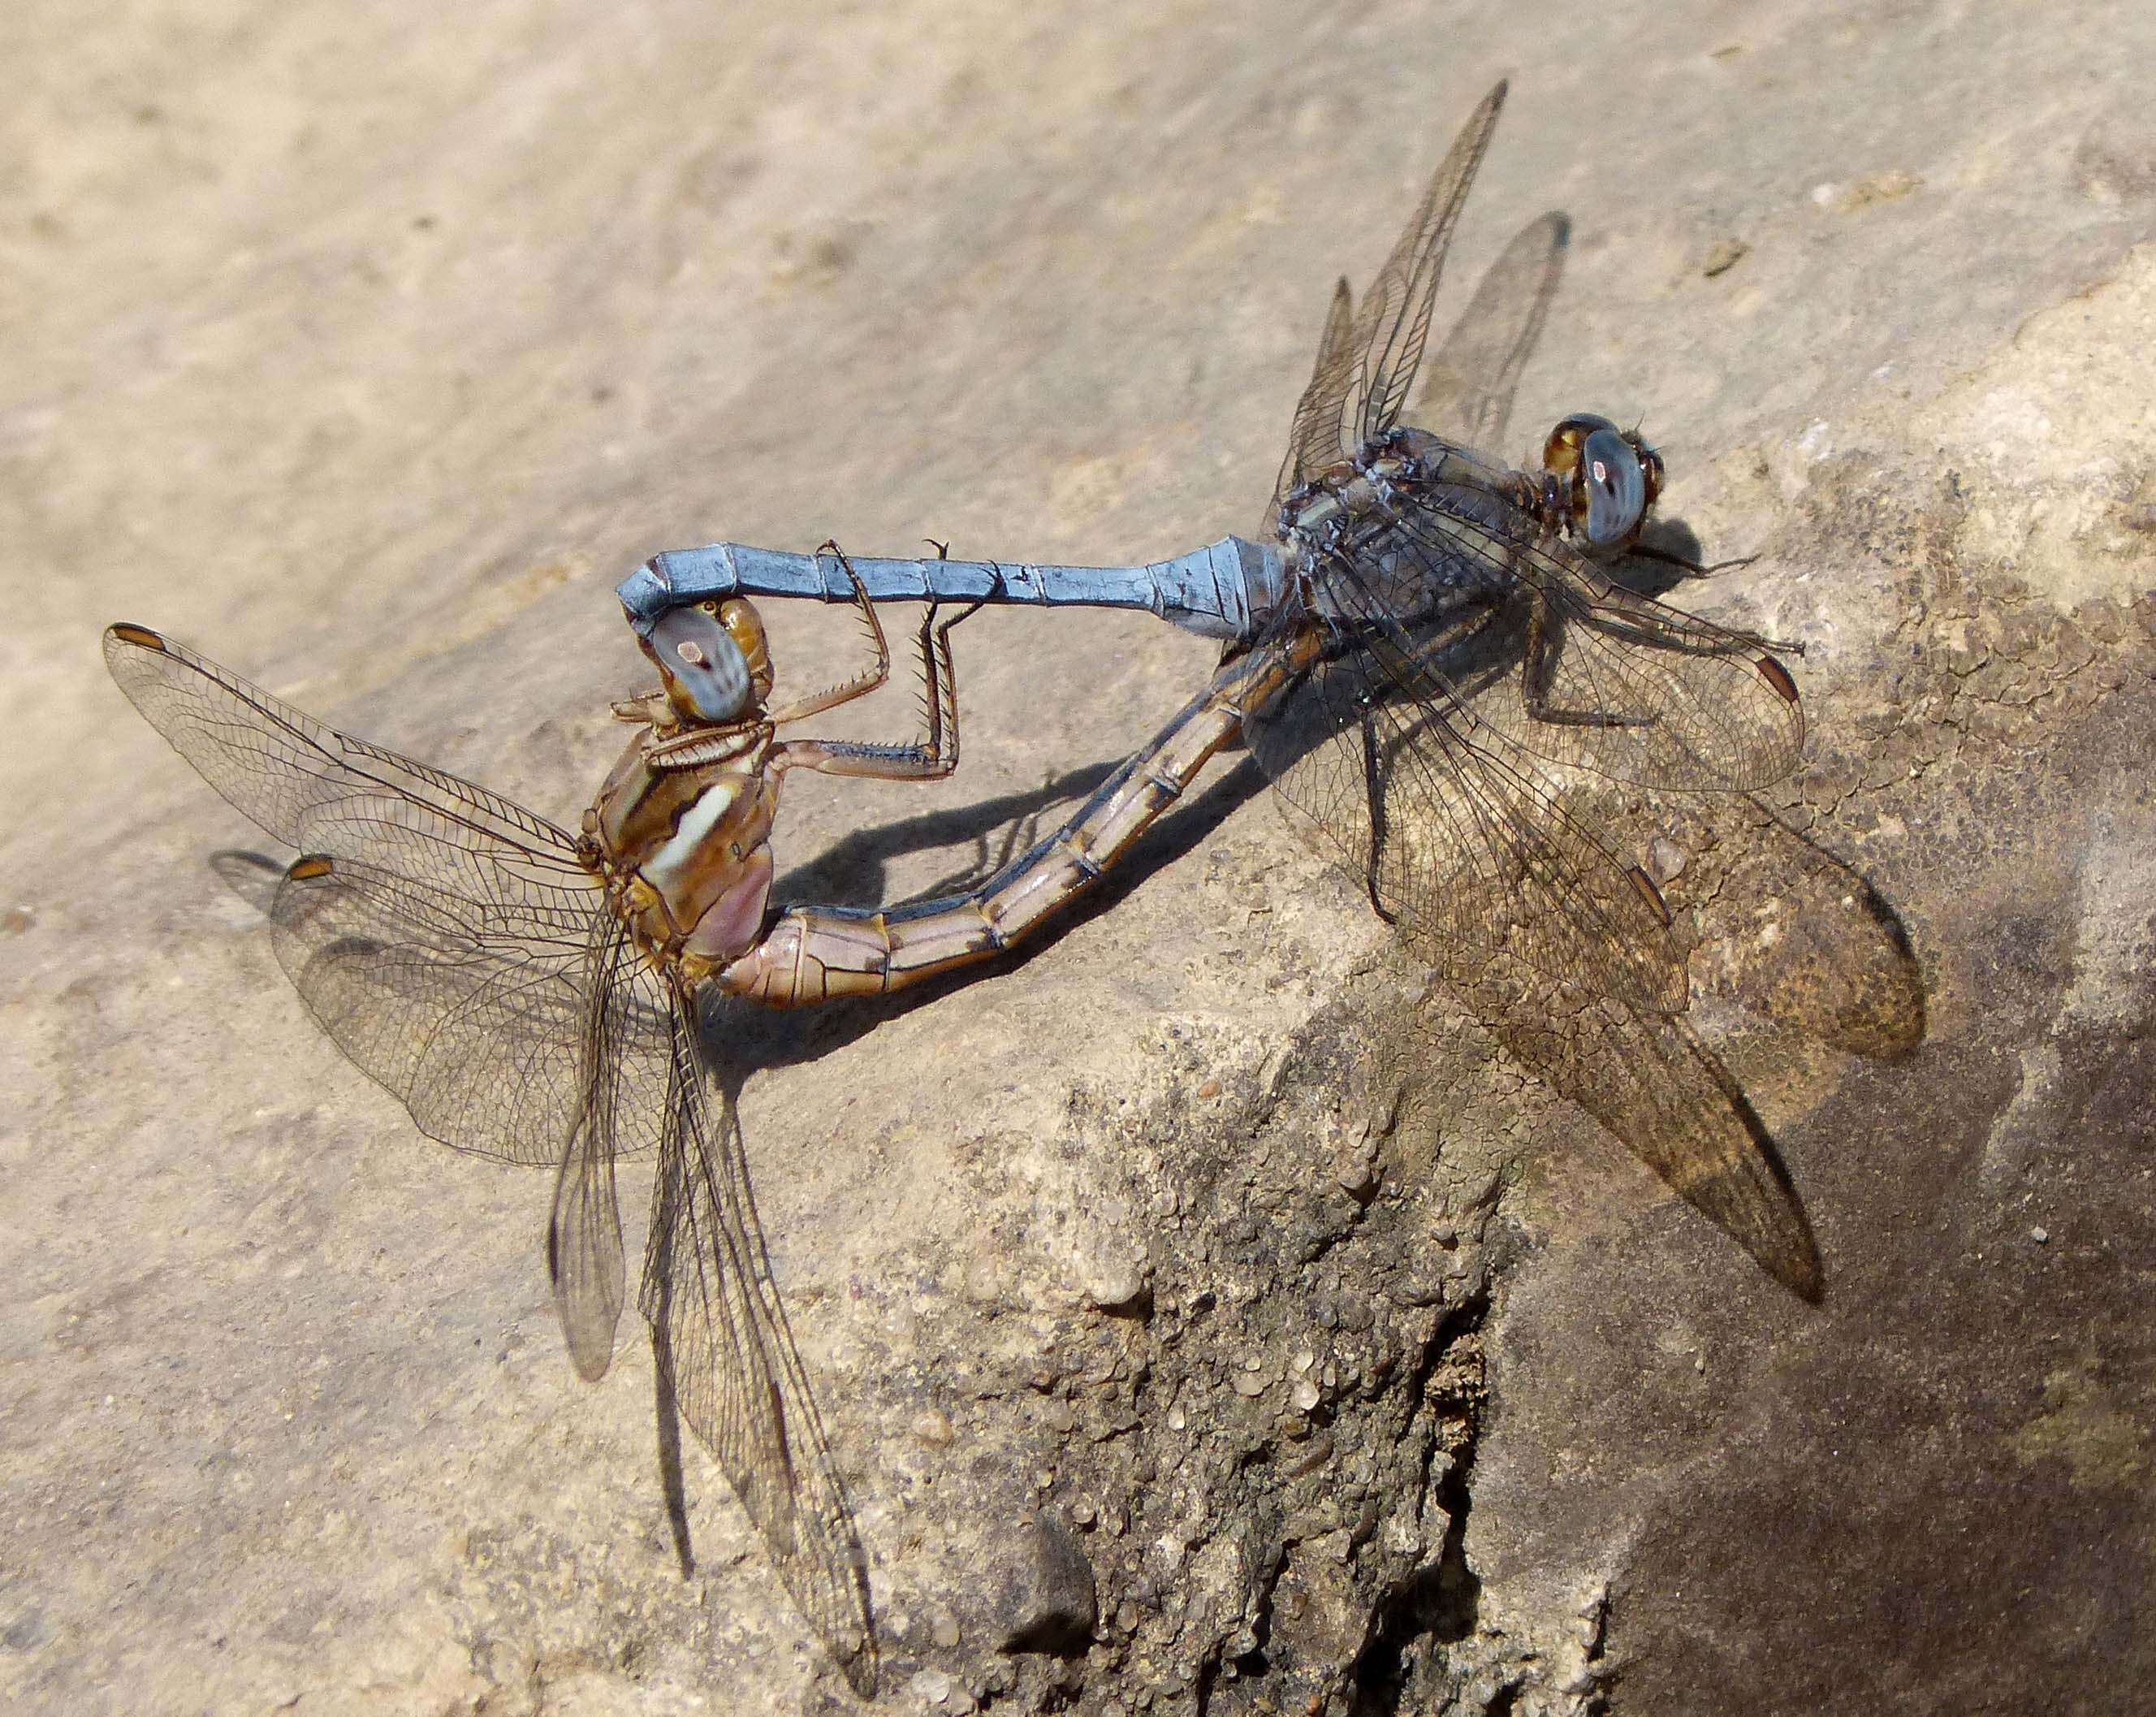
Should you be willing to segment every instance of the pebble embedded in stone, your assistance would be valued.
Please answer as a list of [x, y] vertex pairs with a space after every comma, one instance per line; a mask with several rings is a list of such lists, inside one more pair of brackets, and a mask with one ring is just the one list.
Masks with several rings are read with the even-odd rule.
[[911, 1422], [911, 1429], [915, 1437], [927, 1447], [939, 1448], [949, 1447], [955, 1439], [954, 1428], [947, 1415], [940, 1410], [930, 1409], [916, 1416]]
[[1142, 1260], [1136, 1257], [1120, 1260], [1094, 1271], [1085, 1282], [1084, 1291], [1088, 1302], [1096, 1309], [1110, 1313], [1142, 1312], [1149, 1308], [1151, 1293], [1150, 1273]]

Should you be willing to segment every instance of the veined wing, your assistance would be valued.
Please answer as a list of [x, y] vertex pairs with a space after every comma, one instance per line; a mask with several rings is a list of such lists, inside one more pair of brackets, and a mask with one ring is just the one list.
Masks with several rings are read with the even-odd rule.
[[[336, 732], [148, 629], [121, 625], [105, 634], [107, 666], [136, 707], [228, 800], [275, 838], [306, 850], [279, 886], [270, 909], [277, 956], [319, 1022], [352, 1061], [404, 1101], [422, 1130], [452, 1146], [527, 1164], [557, 1164], [587, 1092], [580, 1055], [584, 998], [594, 978], [590, 937], [603, 898], [567, 835], [550, 823], [459, 779]], [[619, 1077], [648, 1091], [654, 1115], [667, 1052], [663, 996], [641, 981], [618, 996], [619, 1031], [630, 1062]]]
[[[1337, 618], [1338, 645], [1301, 682], [1245, 724], [1253, 753], [1286, 798], [1319, 825], [1382, 915], [1398, 923], [1448, 977], [1469, 977], [1504, 954], [1589, 994], [1621, 996], [1652, 1012], [1675, 1013], [1688, 1000], [1684, 954], [1652, 882], [1612, 853], [1593, 828], [1568, 812], [1559, 790], [1535, 763], [1477, 722], [1475, 695], [1503, 665], [1481, 661], [1471, 624], [1412, 630], [1377, 614]], [[1447, 673], [1434, 667], [1440, 653], [1426, 630], [1445, 633]]]
[[1490, 455], [1502, 455], [1519, 378], [1539, 341], [1560, 280], [1570, 227], [1564, 214], [1552, 212], [1523, 227], [1486, 273], [1471, 301], [1430, 360], [1411, 415], [1415, 424], [1457, 445]]
[[1763, 1132], [1732, 1078], [1683, 1020], [1644, 1015], [1614, 1000], [1568, 993], [1514, 972], [1494, 968], [1456, 986], [1501, 1044], [1529, 1070], [1602, 1124], [1674, 1190], [1745, 1250], [1767, 1272], [1806, 1301], [1817, 1301], [1822, 1291], [1820, 1259], [1801, 1207], [1768, 1154]]
[[1368, 635], [1316, 666], [1301, 685], [1248, 722], [1251, 748], [1281, 794], [1324, 830], [1347, 871], [1364, 885], [1377, 911], [1411, 933], [1449, 978], [1469, 974], [1507, 953], [1590, 995], [1614, 995], [1659, 1014], [1676, 1014], [1689, 999], [1683, 954], [1651, 879], [1612, 853], [1592, 827], [1573, 816], [1535, 762], [1478, 727], [1465, 698], [1415, 659], [1414, 638], [1404, 631], [1395, 640]]
[[1276, 499], [1398, 422], [1422, 355], [1445, 250], [1506, 95], [1507, 85], [1501, 80], [1471, 115], [1427, 188], [1423, 200], [1348, 324], [1342, 326], [1351, 295], [1344, 279], [1337, 288], [1313, 375], [1298, 404]]
[[535, 887], [567, 887], [572, 906], [593, 884], [575, 860], [573, 841], [555, 825], [470, 782], [341, 733], [283, 702], [179, 643], [146, 628], [122, 622], [106, 628], [104, 649], [110, 673], [147, 721], [228, 801], [266, 832], [295, 849], [311, 848], [307, 830], [313, 817], [345, 807], [355, 820], [372, 814], [394, 822], [403, 805], [494, 838], [495, 862], [515, 864]]
[[1678, 791], [1758, 789], [1787, 774], [1800, 759], [1805, 725], [1794, 681], [1760, 638], [1729, 630], [1618, 586], [1567, 543], [1551, 538], [1525, 514], [1464, 487], [1455, 496], [1436, 485], [1423, 488], [1395, 542], [1400, 555], [1417, 560], [1431, 588], [1442, 589], [1462, 561], [1506, 569], [1523, 589], [1510, 611], [1520, 666], [1517, 698], [1486, 701], [1478, 712], [1524, 753], [1643, 788]]
[[1392, 253], [1361, 302], [1350, 341], [1359, 363], [1359, 383], [1348, 414], [1348, 427], [1358, 446], [1398, 423], [1424, 352], [1443, 263], [1460, 212], [1491, 136], [1508, 85], [1502, 80], [1486, 96], [1460, 132]]
[[855, 1689], [866, 1697], [875, 1687], [875, 1654], [864, 1553], [773, 1282], [751, 1194], [734, 1103], [711, 1069], [698, 1033], [692, 996], [677, 993], [666, 1118], [641, 1296], [663, 1388], [727, 1476], [795, 1601]]
[[598, 1380], [610, 1365], [615, 1334], [625, 1299], [625, 1268], [613, 1166], [619, 1154], [657, 1143], [665, 1131], [674, 1048], [673, 994], [650, 969], [614, 914], [603, 912], [592, 919], [589, 967], [581, 1006], [578, 1064], [582, 1072], [581, 1095], [561, 1158], [549, 1218], [547, 1260], [551, 1288], [572, 1363], [587, 1382]]
[[1291, 492], [1340, 458], [1340, 428], [1348, 391], [1355, 377], [1355, 352], [1349, 341], [1353, 325], [1352, 294], [1345, 277], [1337, 282], [1312, 377], [1299, 400], [1291, 429], [1289, 448], [1276, 481], [1274, 496], [1276, 506]]

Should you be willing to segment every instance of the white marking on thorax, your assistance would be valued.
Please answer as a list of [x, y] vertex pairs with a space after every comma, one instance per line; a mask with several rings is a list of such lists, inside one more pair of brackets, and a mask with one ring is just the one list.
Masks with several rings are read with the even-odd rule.
[[739, 796], [745, 780], [740, 776], [723, 775], [712, 782], [697, 798], [683, 815], [675, 832], [639, 868], [644, 877], [664, 894], [670, 894], [682, 880], [682, 872]]

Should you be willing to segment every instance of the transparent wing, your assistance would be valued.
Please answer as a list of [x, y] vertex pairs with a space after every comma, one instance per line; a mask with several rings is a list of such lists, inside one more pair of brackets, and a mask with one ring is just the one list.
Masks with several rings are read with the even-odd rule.
[[1522, 1064], [1601, 1123], [1671, 1187], [1748, 1252], [1768, 1274], [1807, 1301], [1816, 1301], [1823, 1292], [1820, 1260], [1802, 1208], [1769, 1154], [1763, 1131], [1732, 1077], [1683, 1020], [1642, 1015], [1618, 1001], [1569, 991], [1499, 964], [1456, 985], [1503, 1046]]
[[[603, 897], [561, 830], [482, 789], [327, 727], [169, 640], [140, 627], [115, 626], [105, 635], [108, 667], [138, 709], [222, 794], [271, 835], [307, 851], [287, 871], [270, 902], [274, 948], [322, 1028], [358, 1066], [403, 1100], [421, 1130], [452, 1146], [517, 1162], [555, 1166], [588, 1100], [583, 1014], [595, 978], [593, 926]], [[608, 988], [609, 1026], [624, 1062], [616, 1077], [656, 1117], [668, 1051], [665, 996], [640, 974]], [[651, 1123], [622, 1148], [651, 1143]]]
[[1570, 230], [1566, 216], [1553, 211], [1524, 226], [1487, 270], [1469, 306], [1430, 360], [1411, 415], [1416, 425], [1460, 446], [1490, 454], [1502, 453], [1520, 376], [1539, 341], [1561, 277]]
[[1476, 708], [1508, 671], [1471, 612], [1409, 627], [1372, 607], [1337, 617], [1329, 652], [1296, 687], [1245, 723], [1253, 753], [1286, 798], [1317, 823], [1381, 913], [1396, 923], [1450, 979], [1470, 978], [1502, 954], [1592, 995], [1620, 996], [1654, 1012], [1676, 1013], [1688, 1000], [1683, 954], [1651, 881], [1611, 852], [1592, 825], [1568, 811], [1559, 789], [1535, 761], [1479, 720]]
[[557, 825], [470, 782], [338, 732], [151, 630], [121, 622], [106, 629], [104, 655], [113, 678], [147, 721], [227, 799], [263, 830], [293, 848], [314, 848], [307, 831], [316, 816], [341, 814], [353, 821], [382, 818], [385, 838], [393, 841], [408, 807], [490, 839], [481, 851], [514, 876], [535, 904], [560, 905], [580, 926], [592, 881], [576, 863], [573, 842]]
[[1761, 638], [1727, 630], [1618, 586], [1566, 543], [1552, 538], [1525, 513], [1468, 486], [1430, 485], [1388, 542], [1388, 588], [1439, 591], [1495, 583], [1514, 592], [1504, 619], [1519, 671], [1511, 698], [1484, 700], [1476, 713], [1521, 752], [1645, 789], [1685, 791], [1756, 789], [1785, 776], [1800, 759], [1805, 726], [1794, 682]]
[[1354, 352], [1349, 339], [1353, 321], [1352, 295], [1345, 277], [1337, 282], [1312, 377], [1298, 402], [1291, 429], [1289, 448], [1276, 484], [1274, 496], [1276, 506], [1294, 490], [1340, 457], [1341, 425], [1347, 393], [1355, 373]]
[[1506, 94], [1501, 81], [1472, 115], [1427, 188], [1423, 200], [1357, 311], [1345, 278], [1336, 287], [1311, 380], [1298, 401], [1287, 450], [1275, 489], [1276, 503], [1322, 469], [1353, 454], [1362, 442], [1397, 421], [1420, 359], [1445, 249]]
[[690, 1428], [716, 1459], [764, 1540], [783, 1581], [851, 1685], [865, 1697], [875, 1686], [875, 1658], [864, 1553], [775, 1288], [751, 1195], [735, 1107], [709, 1067], [697, 1031], [691, 998], [677, 996], [664, 1146], [660, 1157], [641, 1301], [662, 1379]]
[[1388, 430], [1399, 421], [1421, 360], [1445, 256], [1465, 200], [1487, 147], [1508, 87], [1502, 80], [1486, 96], [1460, 132], [1393, 251], [1362, 301], [1349, 341], [1359, 372], [1345, 424], [1353, 439], [1342, 454]]
[[[614, 1159], [624, 1151], [654, 1143], [665, 1123], [672, 1054], [670, 997], [634, 946], [620, 921], [610, 913], [593, 917], [589, 979], [583, 999], [580, 1041], [583, 1094], [560, 1162], [549, 1222], [547, 1254], [550, 1283], [572, 1363], [586, 1381], [598, 1380], [608, 1368], [625, 1293], [625, 1267], [614, 1176]], [[665, 1010], [653, 1028], [642, 1015], [653, 1006]]]

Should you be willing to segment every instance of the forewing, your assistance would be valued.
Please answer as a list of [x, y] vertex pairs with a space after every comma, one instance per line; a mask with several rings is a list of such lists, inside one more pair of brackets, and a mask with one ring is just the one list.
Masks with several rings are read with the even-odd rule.
[[104, 650], [111, 676], [148, 722], [226, 799], [263, 830], [293, 848], [318, 848], [306, 834], [311, 818], [341, 808], [352, 821], [378, 817], [393, 831], [406, 805], [431, 813], [441, 823], [491, 836], [488, 851], [525, 868], [531, 886], [584, 886], [572, 841], [556, 825], [470, 782], [336, 731], [159, 633], [123, 622], [106, 629]]
[[1462, 206], [1489, 142], [1507, 86], [1502, 80], [1486, 96], [1460, 132], [1393, 251], [1361, 301], [1350, 340], [1359, 373], [1347, 426], [1358, 446], [1393, 427], [1399, 419], [1423, 354], [1445, 256]]
[[1722, 628], [1618, 586], [1568, 544], [1551, 537], [1517, 509], [1492, 506], [1483, 496], [1464, 492], [1450, 507], [1442, 491], [1425, 491], [1424, 506], [1409, 515], [1403, 551], [1419, 560], [1427, 581], [1441, 584], [1463, 560], [1502, 568], [1521, 594], [1513, 610], [1520, 623], [1518, 697], [1484, 709], [1516, 748], [1553, 763], [1585, 769], [1632, 785], [1660, 790], [1756, 789], [1785, 776], [1800, 759], [1805, 725], [1794, 681], [1760, 638]]
[[1411, 417], [1415, 424], [1457, 445], [1491, 455], [1502, 454], [1517, 388], [1527, 361], [1539, 342], [1561, 275], [1568, 239], [1568, 222], [1562, 213], [1550, 213], [1522, 228], [1486, 273], [1471, 303], [1429, 361]]
[[690, 1000], [677, 1001], [671, 1072], [642, 1301], [663, 1380], [691, 1430], [716, 1457], [758, 1530], [789, 1593], [855, 1690], [867, 1696], [875, 1684], [875, 1658], [864, 1555], [770, 1272], [747, 1176], [736, 1110], [706, 1062]]
[[1588, 822], [1573, 815], [1548, 772], [1477, 716], [1505, 669], [1502, 658], [1486, 661], [1472, 619], [1409, 628], [1372, 611], [1341, 616], [1336, 650], [1272, 707], [1253, 714], [1247, 725], [1252, 750], [1286, 798], [1315, 821], [1373, 902], [1449, 979], [1470, 979], [1502, 955], [1592, 995], [1616, 996], [1660, 1014], [1681, 1010], [1689, 995], [1683, 957], [1661, 900], [1644, 872], [1617, 858]]
[[[603, 899], [562, 831], [495, 794], [330, 728], [146, 629], [116, 626], [106, 633], [106, 656], [114, 677], [144, 715], [227, 799], [272, 835], [307, 850], [279, 883], [270, 907], [277, 957], [320, 1024], [355, 1062], [404, 1101], [422, 1130], [452, 1146], [527, 1164], [557, 1165], [586, 1092], [582, 1056], [585, 998], [594, 978], [592, 933]], [[614, 998], [624, 1080], [655, 1117], [669, 1047], [662, 995], [639, 977]]]
[[1353, 323], [1352, 295], [1345, 277], [1337, 282], [1311, 379], [1298, 402], [1291, 429], [1289, 449], [1276, 485], [1275, 504], [1341, 456], [1341, 428], [1347, 393], [1355, 374], [1355, 352], [1349, 338]]

